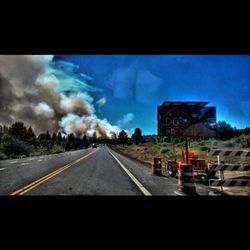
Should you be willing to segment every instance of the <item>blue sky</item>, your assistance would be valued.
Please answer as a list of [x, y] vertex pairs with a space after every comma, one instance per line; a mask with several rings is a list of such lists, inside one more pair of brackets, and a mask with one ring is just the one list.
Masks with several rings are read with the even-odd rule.
[[[157, 134], [157, 106], [162, 104], [163, 101], [208, 101], [217, 107], [217, 120], [224, 120], [239, 128], [243, 128], [250, 125], [250, 56], [240, 55], [155, 55], [65, 55], [58, 58], [62, 59], [78, 66], [78, 70], [82, 75], [91, 87], [91, 95], [94, 97], [97, 115], [101, 118], [107, 118], [110, 123], [114, 125], [118, 125], [123, 129], [131, 130], [137, 127], [141, 128], [144, 134]], [[101, 98], [103, 100], [98, 103]]]

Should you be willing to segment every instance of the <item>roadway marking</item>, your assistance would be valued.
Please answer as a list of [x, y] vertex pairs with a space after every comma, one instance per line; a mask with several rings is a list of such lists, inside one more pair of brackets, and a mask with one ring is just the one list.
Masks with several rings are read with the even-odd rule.
[[114, 156], [114, 153], [113, 155], [109, 149], [108, 150], [109, 152], [114, 158], [117, 162], [127, 174], [132, 180], [140, 190], [145, 196], [152, 196], [152, 194], [142, 185], [130, 171], [118, 160], [116, 156]]
[[13, 164], [19, 162], [17, 161], [14, 161], [10, 162], [10, 164]]
[[0, 168], [0, 171], [5, 169], [7, 168]]
[[20, 165], [22, 166], [31, 164], [29, 163], [21, 163]]
[[11, 195], [22, 195], [38, 186], [39, 185], [43, 183], [53, 177], [64, 171], [70, 167], [81, 161], [97, 151], [98, 150], [95, 150], [84, 156], [56, 170], [52, 172], [41, 178], [40, 178], [35, 181], [16, 191], [10, 194]]

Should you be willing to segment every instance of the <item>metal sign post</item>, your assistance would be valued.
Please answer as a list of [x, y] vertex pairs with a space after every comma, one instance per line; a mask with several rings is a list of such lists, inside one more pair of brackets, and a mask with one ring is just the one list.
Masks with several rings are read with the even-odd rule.
[[186, 157], [186, 162], [188, 163], [189, 162], [188, 151], [188, 140], [186, 136], [185, 139], [185, 143]]
[[[223, 171], [221, 170], [219, 170], [219, 180], [223, 180], [224, 178]], [[220, 165], [220, 157], [221, 156], [217, 155], [217, 164]], [[220, 189], [220, 190], [223, 194], [223, 187], [221, 184]]]

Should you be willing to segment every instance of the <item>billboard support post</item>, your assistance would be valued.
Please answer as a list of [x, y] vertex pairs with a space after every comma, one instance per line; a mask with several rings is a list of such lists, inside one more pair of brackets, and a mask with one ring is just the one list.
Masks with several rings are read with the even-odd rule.
[[189, 138], [185, 137], [185, 142], [186, 156], [186, 162], [188, 163], [189, 162], [188, 153], [188, 139]]

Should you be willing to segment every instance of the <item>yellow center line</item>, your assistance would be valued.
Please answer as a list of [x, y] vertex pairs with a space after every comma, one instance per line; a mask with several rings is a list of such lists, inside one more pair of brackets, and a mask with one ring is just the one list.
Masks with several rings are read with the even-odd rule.
[[9, 195], [22, 195], [27, 192], [31, 190], [37, 186], [43, 183], [53, 177], [64, 171], [70, 167], [81, 161], [97, 151], [97, 150], [94, 151], [70, 163], [64, 166], [63, 166], [56, 170], [52, 172], [41, 178], [37, 179], [37, 180], [14, 192]]

